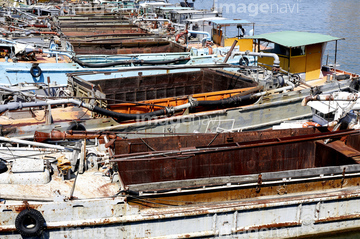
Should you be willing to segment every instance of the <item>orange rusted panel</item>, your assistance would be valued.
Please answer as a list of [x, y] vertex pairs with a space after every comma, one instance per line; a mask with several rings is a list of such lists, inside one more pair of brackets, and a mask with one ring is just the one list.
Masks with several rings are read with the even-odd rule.
[[[116, 104], [109, 106], [110, 109], [117, 112], [131, 114], [152, 112], [158, 110], [163, 109], [163, 107], [170, 107], [185, 104], [189, 102], [188, 97], [174, 97], [136, 102], [139, 104], [132, 103], [128, 103]], [[199, 101], [210, 100], [219, 100], [228, 98], [236, 95], [250, 90], [255, 89], [255, 87], [248, 87], [246, 88], [231, 90], [213, 92], [198, 94], [191, 95], [192, 98]], [[139, 105], [144, 104], [146, 105]]]

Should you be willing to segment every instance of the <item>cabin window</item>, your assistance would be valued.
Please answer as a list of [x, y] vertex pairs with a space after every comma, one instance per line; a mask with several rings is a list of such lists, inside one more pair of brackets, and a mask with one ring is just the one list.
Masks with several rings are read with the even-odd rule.
[[274, 53], [275, 53], [279, 55], [289, 56], [289, 48], [283, 46], [278, 44], [273, 44], [275, 45], [274, 50], [273, 54]]
[[291, 56], [300, 56], [305, 55], [305, 46], [298, 46], [300, 47], [295, 47], [291, 49]]
[[288, 56], [290, 55], [289, 50], [289, 48], [283, 46], [275, 43], [269, 42], [264, 42], [262, 43], [261, 44], [261, 48], [259, 49], [263, 49], [266, 52], [275, 53], [279, 55]]
[[274, 48], [274, 46], [275, 44], [271, 42], [260, 42], [260, 50], [263, 50], [267, 52], [273, 52]]

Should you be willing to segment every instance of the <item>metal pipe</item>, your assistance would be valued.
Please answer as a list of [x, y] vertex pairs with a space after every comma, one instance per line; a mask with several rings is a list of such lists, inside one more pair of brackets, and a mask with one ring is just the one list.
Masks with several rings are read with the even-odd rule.
[[83, 131], [80, 132], [76, 131], [68, 130], [70, 131], [62, 132], [57, 130], [53, 130], [49, 133], [35, 131], [34, 136], [34, 140], [37, 142], [42, 142], [47, 140], [51, 140], [53, 141], [57, 140], [74, 139], [93, 139], [97, 138], [100, 139], [104, 139], [104, 137], [107, 137], [111, 139], [121, 139], [113, 133], [112, 134], [104, 133], [98, 133]]
[[308, 96], [304, 98], [302, 102], [302, 106], [306, 106], [309, 101], [354, 101], [358, 100], [360, 95], [359, 93], [342, 95], [340, 97], [338, 93], [333, 93], [335, 94], [322, 95]]
[[337, 45], [338, 41], [336, 39], [335, 44], [335, 66], [336, 68], [337, 58]]
[[63, 146], [57, 145], [48, 144], [36, 142], [24, 140], [12, 138], [8, 138], [0, 136], [0, 141], [3, 141], [13, 143], [28, 145], [30, 145], [38, 147], [51, 148], [61, 150], [73, 150], [71, 149]]
[[1, 86], [0, 85], [0, 90], [6, 91], [8, 92], [15, 93], [13, 94], [19, 93], [25, 96], [30, 97], [35, 97], [36, 95], [32, 93], [26, 92], [24, 90], [24, 92], [18, 88], [16, 89], [18, 90], [11, 89], [7, 87]]
[[275, 93], [289, 90], [293, 90], [295, 87], [295, 85], [291, 82], [289, 80], [285, 80], [285, 83], [289, 86], [287, 86], [280, 88], [269, 91], [267, 92], [270, 93]]
[[70, 58], [71, 59], [74, 57], [70, 54], [66, 52], [59, 51], [55, 51], [43, 49], [38, 51], [48, 54], [53, 54], [64, 55]]
[[98, 68], [115, 66], [120, 65], [135, 64], [139, 64], [158, 65], [164, 65], [174, 63], [176, 63], [180, 61], [186, 61], [190, 60], [190, 57], [181, 57], [173, 59], [167, 60], [158, 61], [154, 60], [128, 60], [116, 61], [108, 63], [95, 63], [97, 64], [84, 62], [80, 60], [76, 57], [73, 57], [72, 60], [78, 64], [83, 67], [94, 68]]
[[206, 37], [207, 35], [206, 40], [211, 41], [211, 37], [210, 33], [202, 31], [200, 31], [188, 30], [188, 33], [199, 34], [206, 35]]
[[0, 41], [9, 43], [13, 44], [17, 44], [17, 42], [16, 41], [12, 41], [1, 38], [0, 37]]
[[145, 21], [161, 21], [168, 22], [172, 24], [172, 21], [171, 21], [167, 19], [147, 19], [141, 18], [139, 19], [135, 19], [133, 23], [135, 24], [136, 22]]
[[193, 103], [187, 103], [185, 104], [173, 107], [168, 107], [166, 108], [168, 113], [172, 114], [178, 111], [182, 111], [181, 110], [189, 108], [195, 106]]
[[269, 91], [265, 91], [257, 93], [252, 96], [257, 97], [263, 96], [269, 94], [285, 91], [294, 89], [295, 87], [295, 85], [291, 82], [287, 80], [285, 80], [285, 82], [288, 86], [283, 87]]
[[278, 55], [274, 53], [255, 52], [254, 52], [247, 51], [243, 52], [236, 52], [232, 54], [233, 58], [237, 55], [239, 55], [244, 56], [242, 55], [251, 56], [266, 57], [270, 57], [274, 58], [274, 61], [273, 66], [276, 67], [280, 67], [280, 60]]
[[89, 109], [92, 108], [91, 105], [90, 105], [74, 99], [63, 99], [59, 100], [47, 100], [43, 101], [27, 102], [12, 102], [4, 105], [0, 105], [0, 113], [2, 113], [8, 110], [16, 110], [24, 108], [35, 107], [46, 106], [50, 105], [54, 105], [69, 104], [69, 103], [84, 107]]

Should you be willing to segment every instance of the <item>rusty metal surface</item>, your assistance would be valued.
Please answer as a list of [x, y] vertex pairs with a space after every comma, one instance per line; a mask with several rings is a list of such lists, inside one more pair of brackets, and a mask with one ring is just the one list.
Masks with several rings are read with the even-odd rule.
[[82, 55], [85, 54], [115, 54], [148, 53], [153, 53], [176, 52], [185, 52], [186, 48], [179, 45], [175, 43], [164, 41], [150, 41], [146, 39], [142, 40], [137, 39], [137, 40], [132, 39], [118, 40], [108, 39], [104, 41], [88, 41], [70, 40], [73, 45], [75, 53]]
[[[158, 151], [161, 150], [167, 150], [192, 147], [197, 147], [205, 145], [219, 145], [236, 142], [243, 142], [259, 140], [264, 140], [273, 138], [277, 138], [285, 136], [297, 136], [318, 133], [320, 129], [312, 128], [306, 128], [302, 129], [273, 130], [253, 131], [238, 133], [226, 133], [216, 134], [212, 133], [204, 134], [191, 134], [180, 136], [168, 136], [160, 138], [148, 138], [144, 139], [147, 143]], [[115, 154], [122, 154], [152, 151], [139, 139], [124, 139], [116, 141], [116, 147]]]
[[[317, 141], [329, 137], [339, 137], [338, 134], [330, 133], [313, 134], [287, 137], [289, 135], [295, 135], [294, 131], [280, 131], [271, 131], [266, 140], [261, 131], [248, 133], [232, 133], [233, 137], [226, 137], [227, 144], [216, 144], [223, 138], [215, 135], [191, 136], [183, 136], [147, 139], [141, 141], [129, 140], [121, 148], [120, 143], [116, 143], [116, 158], [120, 174], [125, 184], [137, 184], [202, 178], [254, 174], [319, 167], [355, 164], [354, 160], [335, 150], [329, 153], [318, 146]], [[258, 136], [257, 140], [251, 141], [245, 136], [251, 134]], [[339, 135], [351, 134], [351, 132], [344, 132]], [[219, 138], [217, 142], [212, 142], [214, 138]], [[123, 152], [123, 155], [119, 155], [119, 151]], [[238, 137], [242, 140], [237, 142]], [[196, 146], [202, 144], [202, 147]]]
[[299, 169], [314, 167], [314, 142], [302, 142], [297, 144], [297, 148], [290, 145], [280, 145], [263, 147], [260, 149], [253, 149], [235, 150], [228, 152], [213, 152], [205, 154], [199, 154], [180, 157], [174, 156], [162, 159], [161, 157], [157, 158], [137, 161], [133, 160], [119, 162], [120, 173], [123, 179], [126, 184], [133, 184], [151, 182], [155, 182], [201, 178], [237, 175], [255, 174], [257, 173]]
[[[131, 114], [140, 113], [145, 113], [154, 111], [162, 109], [166, 107], [176, 106], [184, 104], [189, 103], [189, 96], [177, 97], [166, 98], [150, 100], [141, 101], [134, 103], [125, 103], [109, 105], [108, 108], [112, 110], [118, 112]], [[193, 94], [191, 96], [192, 99], [205, 101], [206, 100], [220, 100], [224, 99], [243, 93], [251, 91], [254, 92], [260, 88], [254, 87], [247, 87], [249, 88], [244, 88], [233, 90], [217, 91], [205, 93]], [[197, 107], [197, 111], [203, 111], [207, 109], [204, 107]], [[192, 108], [192, 112], [196, 111]], [[212, 106], [211, 109], [215, 109]]]
[[[221, 151], [216, 150], [205, 153], [182, 155], [177, 156], [171, 155], [168, 157], [157, 157], [151, 158], [151, 153], [149, 153], [150, 158], [131, 160], [122, 160], [118, 162], [120, 174], [126, 184], [131, 184], [177, 180], [237, 175], [241, 175], [265, 172], [315, 167], [315, 140], [309, 140], [291, 144], [281, 145], [270, 145], [259, 147]], [[170, 138], [158, 138], [151, 142], [150, 139], [146, 139], [147, 144], [151, 145], [157, 150], [166, 150], [193, 147], [202, 143], [206, 142], [205, 146], [211, 142], [215, 135], [204, 135], [204, 140], [201, 140], [196, 134], [193, 136], [187, 136], [185, 142], [181, 140], [181, 136]], [[234, 142], [238, 138], [246, 139], [245, 135], [250, 133], [232, 133], [238, 137], [227, 137], [226, 142]], [[129, 141], [128, 153], [139, 152]], [[258, 138], [263, 137], [261, 132], [252, 133], [257, 135]], [[278, 131], [279, 137], [290, 131], [284, 132]], [[116, 154], [118, 154], [120, 145], [116, 144]], [[275, 133], [270, 133], [272, 138]], [[148, 149], [146, 144], [145, 146], [146, 152]], [[143, 150], [144, 145], [140, 145]]]
[[360, 199], [360, 193], [358, 188], [354, 187], [345, 189], [314, 191], [310, 193], [288, 194], [244, 200], [234, 200], [226, 202], [206, 203], [199, 205], [188, 205], [164, 208], [158, 208], [158, 205], [154, 205], [150, 208], [144, 209], [126, 203], [126, 198], [109, 198], [89, 200], [84, 199], [80, 200], [48, 202], [43, 203], [35, 202], [23, 202], [0, 204], [1, 217], [0, 231], [1, 239], [19, 238], [14, 223], [16, 217], [23, 209], [30, 208], [40, 211], [46, 220], [46, 228], [43, 236], [53, 238], [112, 238], [116, 237], [127, 238], [197, 238], [203, 236], [225, 238], [298, 238], [302, 236], [312, 236], [319, 234], [353, 229], [360, 226], [359, 214], [356, 208]]
[[[256, 83], [243, 81], [229, 75], [223, 74], [213, 70], [206, 69], [200, 71], [157, 75], [132, 77], [126, 78], [118, 78], [107, 80], [90, 81], [94, 84], [100, 85], [107, 98], [133, 102], [138, 101], [182, 96], [217, 91], [237, 89], [256, 86]], [[114, 102], [109, 101], [109, 104]]]
[[[64, 120], [62, 117], [62, 120], [58, 121], [54, 124], [45, 124], [41, 122], [36, 123], [32, 124], [26, 123], [20, 123], [9, 125], [2, 125], [1, 130], [2, 136], [11, 137], [15, 137], [25, 139], [33, 139], [35, 131], [50, 132], [55, 129], [57, 130], [64, 131], [72, 129], [87, 130], [104, 130], [108, 129], [110, 130], [112, 126], [118, 124], [113, 119], [109, 118], [102, 118], [90, 119], [84, 120], [81, 116], [76, 118], [72, 120]], [[25, 121], [31, 118], [28, 118], [23, 120]], [[8, 122], [12, 122], [9, 119]]]
[[[317, 147], [315, 166], [317, 167], [321, 167], [335, 165], [343, 165], [356, 163], [356, 162], [353, 158], [345, 156], [344, 153], [344, 148], [342, 147], [335, 148], [327, 145], [322, 142], [316, 142], [316, 149]], [[336, 144], [340, 144], [342, 143], [338, 143]], [[350, 147], [352, 146], [348, 146], [346, 147]]]
[[359, 134], [353, 134], [355, 135], [350, 135], [347, 137], [346, 144], [351, 147], [358, 151], [360, 151], [360, 139]]
[[91, 22], [87, 24], [82, 23], [76, 24], [61, 24], [61, 28], [65, 30], [63, 31], [66, 31], [70, 29], [79, 29], [79, 31], [86, 31], [88, 30], [108, 28], [109, 29], [113, 28], [117, 28], [122, 29], [120, 28], [127, 29], [138, 29], [140, 28], [136, 25], [132, 25], [121, 23], [115, 24], [117, 23], [112, 22], [108, 23], [102, 23], [104, 24], [98, 23], [91, 23]]
[[257, 198], [262, 196], [287, 195], [298, 193], [304, 193], [318, 191], [323, 191], [331, 189], [340, 189], [344, 187], [358, 186], [360, 177], [347, 177], [344, 182], [342, 179], [330, 179], [318, 178], [311, 181], [295, 182], [279, 180], [277, 183], [273, 183], [269, 185], [263, 185], [258, 189], [255, 185], [241, 188], [237, 187], [227, 187], [210, 190], [202, 190], [194, 191], [190, 193], [185, 190], [186, 188], [177, 193], [169, 194], [161, 193], [161, 189], [155, 193], [132, 197], [130, 194], [127, 202], [131, 205], [136, 205], [141, 208], [158, 207], [165, 207], [187, 205], [200, 205], [203, 203], [216, 203], [237, 200], [241, 200]]
[[344, 141], [333, 141], [335, 142], [331, 142], [325, 145], [329, 146], [328, 147], [332, 148], [336, 151], [339, 152], [345, 156], [350, 158], [355, 157], [360, 155], [360, 152], [351, 147], [347, 146]]
[[117, 37], [125, 36], [143, 36], [147, 34], [145, 31], [140, 30], [136, 30], [128, 29], [130, 30], [124, 29], [126, 30], [121, 30], [109, 29], [111, 30], [95, 31], [78, 31], [80, 32], [75, 31], [71, 31], [63, 32], [66, 36], [71, 37], [85, 37], [100, 36], [98, 37], [107, 36], [119, 36]]
[[[37, 125], [42, 124], [46, 122], [46, 116], [45, 118], [46, 110], [44, 109], [30, 109], [32, 110], [16, 111], [8, 112], [0, 117], [0, 123], [5, 130], [8, 127]], [[80, 108], [71, 106], [68, 107], [60, 108], [52, 108], [51, 112], [53, 120], [55, 123], [59, 122], [63, 122], [76, 120], [80, 119], [85, 120], [91, 119], [91, 112], [89, 112], [85, 109]]]
[[66, 36], [70, 38], [70, 39], [78, 37], [95, 37], [99, 39], [106, 36], [116, 36], [120, 37], [133, 36], [144, 36], [148, 35], [148, 36], [152, 35], [145, 29], [140, 28], [135, 25], [112, 25], [94, 26], [91, 22], [86, 24], [92, 24], [87, 27], [82, 27], [77, 24], [72, 26], [62, 26], [62, 33]]
[[104, 139], [105, 137], [109, 139], [121, 139], [114, 134], [108, 133], [99, 133], [83, 131], [77, 131], [69, 130], [65, 132], [62, 132], [57, 130], [53, 130], [49, 133], [48, 133], [36, 131], [35, 130], [34, 141], [39, 142], [43, 142], [49, 140], [55, 141], [59, 140], [74, 139], [96, 139], [94, 138], [100, 139]]

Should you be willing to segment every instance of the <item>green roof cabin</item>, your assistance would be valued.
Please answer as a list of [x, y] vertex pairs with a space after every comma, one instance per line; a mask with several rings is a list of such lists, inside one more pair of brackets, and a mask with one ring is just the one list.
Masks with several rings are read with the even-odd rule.
[[[277, 32], [251, 36], [245, 38], [256, 40], [255, 41], [256, 51], [261, 52], [269, 52], [278, 54], [280, 59], [280, 67], [286, 71], [293, 73], [298, 73], [303, 79], [308, 80], [318, 79], [321, 75], [322, 60], [327, 42], [336, 41], [335, 48], [335, 63], [336, 65], [337, 43], [338, 40], [342, 40], [345, 38], [339, 38], [321, 34], [315, 33], [292, 31], [283, 31], [281, 32]], [[272, 58], [258, 58], [258, 63], [268, 65], [272, 65]]]

